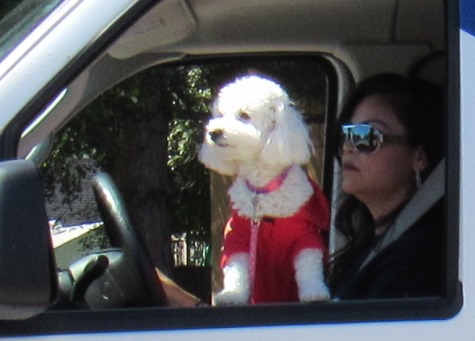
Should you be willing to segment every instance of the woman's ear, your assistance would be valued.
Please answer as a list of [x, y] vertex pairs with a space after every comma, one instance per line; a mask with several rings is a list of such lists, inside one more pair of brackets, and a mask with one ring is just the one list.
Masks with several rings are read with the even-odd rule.
[[421, 173], [422, 172], [427, 168], [429, 162], [425, 148], [422, 146], [417, 146], [415, 151], [414, 164], [414, 171]]

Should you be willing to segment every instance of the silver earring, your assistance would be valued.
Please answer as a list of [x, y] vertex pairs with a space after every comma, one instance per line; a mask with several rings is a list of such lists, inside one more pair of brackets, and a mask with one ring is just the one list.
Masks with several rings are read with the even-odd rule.
[[422, 183], [420, 173], [419, 171], [416, 171], [416, 185], [418, 190], [420, 188]]

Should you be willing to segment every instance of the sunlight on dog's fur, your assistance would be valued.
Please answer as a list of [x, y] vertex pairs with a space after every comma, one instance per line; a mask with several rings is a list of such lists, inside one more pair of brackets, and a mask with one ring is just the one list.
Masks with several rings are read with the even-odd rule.
[[[199, 159], [207, 167], [221, 174], [237, 177], [229, 190], [233, 213], [228, 224], [224, 240], [222, 262], [224, 278], [224, 289], [214, 297], [217, 305], [269, 302], [326, 300], [330, 296], [323, 277], [323, 259], [326, 254], [326, 241], [321, 234], [329, 228], [329, 211], [326, 199], [318, 186], [311, 181], [301, 166], [308, 162], [313, 150], [306, 125], [286, 93], [280, 85], [268, 79], [257, 76], [245, 76], [223, 87], [216, 98], [212, 110], [212, 117], [206, 127], [205, 140], [199, 151]], [[250, 225], [254, 222], [259, 222], [254, 283], [251, 283], [250, 252]]]

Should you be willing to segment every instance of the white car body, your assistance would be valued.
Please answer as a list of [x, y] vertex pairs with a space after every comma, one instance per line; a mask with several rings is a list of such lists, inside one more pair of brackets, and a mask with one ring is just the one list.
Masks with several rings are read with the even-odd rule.
[[[459, 51], [449, 51], [460, 56], [460, 163], [459, 232], [460, 236], [459, 278], [463, 286], [463, 302], [459, 311], [448, 319], [388, 322], [384, 321], [303, 324], [295, 323], [286, 325], [258, 326], [252, 325], [217, 328], [202, 328], [162, 330], [100, 331], [54, 335], [23, 335], [3, 338], [7, 340], [111, 340], [230, 340], [256, 339], [271, 340], [305, 340], [309, 339], [334, 340], [398, 340], [405, 339], [430, 340], [472, 340], [475, 311], [475, 267], [472, 263], [475, 259], [475, 249], [470, 246], [475, 240], [475, 229], [471, 226], [475, 219], [475, 182], [473, 177], [475, 166], [475, 134], [471, 131], [475, 124], [475, 97], [472, 92], [475, 87], [475, 35], [461, 25], [468, 21], [463, 20], [459, 28]], [[61, 72], [74, 58], [97, 40], [115, 22], [140, 0], [68, 0], [26, 40], [0, 64], [0, 129], [8, 128], [11, 120], [29, 104], [56, 75], [66, 78]], [[40, 142], [50, 134], [48, 126], [65, 119], [59, 115], [48, 116], [37, 116], [36, 124], [23, 134], [16, 157], [23, 158]], [[167, 32], [185, 38], [183, 46], [187, 47], [186, 37], [195, 29], [192, 19], [185, 24], [165, 26], [162, 43], [155, 46], [157, 51], [163, 48], [163, 60], [177, 58], [180, 54], [167, 46]], [[125, 58], [126, 50], [121, 45], [139, 50], [148, 38], [139, 31], [133, 31], [112, 50], [121, 58]], [[169, 6], [169, 11], [181, 18], [194, 15], [184, 6], [186, 1], [165, 1], [160, 6]], [[311, 52], [312, 47], [296, 44], [283, 51], [298, 51]], [[333, 46], [328, 49], [343, 60], [349, 51]], [[366, 70], [355, 65], [350, 65], [356, 79], [364, 77]], [[470, 8], [475, 15], [475, 2], [471, 0], [460, 0], [460, 4]], [[201, 51], [198, 46], [190, 43], [189, 54], [193, 51], [198, 55], [207, 53], [206, 49]], [[239, 11], [237, 2], [227, 1], [228, 12]], [[262, 50], [279, 51], [279, 45], [270, 48], [263, 44]], [[237, 52], [237, 44], [229, 46], [229, 53]], [[276, 6], [292, 3], [292, 1], [278, 0]], [[133, 38], [137, 39], [137, 46], [130, 45]], [[201, 1], [213, 6], [216, 1]], [[245, 1], [244, 6], [252, 6], [252, 1]], [[180, 39], [173, 43], [180, 47]], [[475, 16], [464, 20], [475, 21]], [[397, 69], [397, 62], [392, 67], [393, 71]], [[207, 13], [212, 18], [213, 10]]]

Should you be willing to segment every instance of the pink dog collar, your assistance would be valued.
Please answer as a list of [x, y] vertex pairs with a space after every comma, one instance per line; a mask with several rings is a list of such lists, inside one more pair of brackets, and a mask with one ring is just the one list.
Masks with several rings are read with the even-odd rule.
[[250, 183], [246, 178], [245, 182], [247, 187], [252, 191], [257, 194], [267, 194], [279, 189], [285, 180], [291, 168], [292, 167], [288, 167], [286, 170], [272, 180], [267, 184], [261, 187], [262, 186], [255, 186]]

